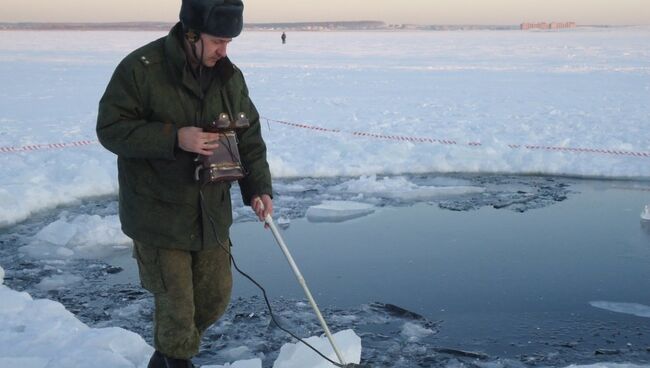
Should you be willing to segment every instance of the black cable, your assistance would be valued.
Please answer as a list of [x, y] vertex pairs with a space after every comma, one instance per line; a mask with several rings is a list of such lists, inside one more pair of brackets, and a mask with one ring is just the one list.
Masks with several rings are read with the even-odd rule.
[[[237, 162], [240, 166], [245, 174], [246, 174], [246, 169], [241, 161], [240, 157], [236, 157], [239, 155], [235, 155], [234, 151], [231, 145], [230, 140], [226, 137], [225, 139], [226, 145], [225, 145], [227, 150], [230, 155], [231, 159], [233, 162], [237, 161]], [[237, 139], [236, 134], [235, 135], [235, 139]]]
[[[278, 328], [305, 345], [329, 362], [337, 367], [344, 368], [348, 367], [334, 361], [326, 356], [317, 349], [287, 329], [281, 326], [279, 322], [276, 319], [265, 289], [259, 283], [246, 273], [241, 270], [237, 265], [233, 256], [228, 247], [222, 243], [216, 231], [216, 226], [213, 219], [207, 211], [206, 209], [205, 212], [211, 225], [213, 233], [217, 242], [228, 255], [234, 267], [238, 272], [261, 290], [272, 320]], [[205, 200], [203, 194], [204, 183], [199, 192], [201, 199], [202, 208], [205, 208]]]

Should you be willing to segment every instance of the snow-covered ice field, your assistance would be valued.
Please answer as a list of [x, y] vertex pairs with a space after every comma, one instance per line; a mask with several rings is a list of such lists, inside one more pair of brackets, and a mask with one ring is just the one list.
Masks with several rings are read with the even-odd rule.
[[[375, 207], [435, 201], [442, 209], [467, 210], [485, 205], [536, 208], [565, 198], [563, 183], [524, 186], [436, 175], [448, 173], [491, 174], [536, 174], [636, 180], [632, 186], [646, 190], [650, 174], [650, 27], [603, 29], [582, 29], [566, 32], [473, 31], [461, 32], [366, 32], [290, 33], [287, 44], [282, 46], [276, 33], [247, 32], [230, 45], [230, 57], [245, 73], [253, 99], [262, 115], [272, 173], [278, 181], [278, 214], [284, 224], [311, 211], [312, 219], [341, 220], [373, 213]], [[131, 50], [164, 34], [153, 32], [27, 32], [1, 31], [0, 36], [0, 221], [4, 238], [21, 245], [20, 256], [40, 260], [35, 290], [47, 294], [80, 281], [77, 275], [60, 271], [71, 260], [92, 260], [126, 252], [131, 245], [120, 231], [113, 198], [117, 192], [115, 157], [96, 143], [95, 130], [97, 103], [116, 64]], [[110, 355], [109, 366], [140, 367], [151, 350], [142, 339], [124, 330], [94, 330], [68, 315], [56, 301], [37, 301], [0, 285], [0, 342], [0, 366], [66, 367]], [[593, 300], [593, 307], [648, 317], [646, 305]], [[57, 339], [64, 352], [45, 349], [44, 355], [35, 354], [29, 339], [37, 339], [45, 346]], [[404, 339], [420, 339], [430, 334], [420, 326], [404, 324]], [[234, 213], [238, 219], [251, 217], [247, 209], [235, 202]], [[475, 198], [471, 203], [438, 200], [463, 195]], [[42, 311], [43, 321], [28, 319], [36, 311]], [[60, 206], [68, 208], [55, 214], [48, 212]], [[503, 191], [520, 195], [500, 198]], [[232, 367], [257, 367], [255, 362]], [[107, 205], [93, 208], [95, 199]], [[43, 220], [20, 223], [35, 216]], [[230, 362], [243, 355], [232, 352]]]
[[[293, 33], [287, 45], [278, 44], [274, 33], [247, 32], [230, 45], [230, 56], [245, 72], [254, 102], [265, 118], [335, 130], [326, 132], [264, 121], [272, 171], [275, 177], [350, 176], [381, 174], [448, 172], [501, 172], [613, 177], [650, 177], [650, 131], [647, 127], [650, 114], [650, 28], [625, 28], [568, 32], [455, 32]], [[163, 34], [147, 32], [7, 32], [0, 38], [0, 147], [20, 149], [19, 153], [1, 153], [0, 224], [16, 223], [36, 211], [91, 196], [114, 194], [117, 189], [114, 157], [96, 144], [74, 148], [31, 151], [24, 146], [95, 141], [94, 125], [97, 103], [116, 64], [131, 50]], [[408, 140], [388, 139], [395, 136], [412, 138]]]

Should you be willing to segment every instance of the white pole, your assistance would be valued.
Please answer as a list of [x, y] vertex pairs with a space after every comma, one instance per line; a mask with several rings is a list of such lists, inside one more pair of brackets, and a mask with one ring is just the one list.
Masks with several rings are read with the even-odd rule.
[[337, 347], [330, 331], [303, 277], [277, 228], [271, 216], [272, 215], [267, 215], [264, 220], [269, 226], [277, 242], [288, 261], [295, 275], [303, 289], [312, 307], [315, 312], [326, 335], [338, 358], [340, 363], [344, 366], [346, 365], [345, 361], [341, 353]]

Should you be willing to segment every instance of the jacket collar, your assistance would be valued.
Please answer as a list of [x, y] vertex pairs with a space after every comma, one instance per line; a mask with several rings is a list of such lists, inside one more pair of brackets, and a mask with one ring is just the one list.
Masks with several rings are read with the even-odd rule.
[[[186, 54], [183, 45], [184, 40], [182, 24], [179, 22], [171, 29], [164, 42], [164, 48], [165, 56], [172, 70], [173, 75], [177, 76], [180, 83], [192, 91], [197, 96], [202, 96], [199, 84], [197, 80], [192, 74], [189, 68]], [[222, 86], [225, 85], [235, 72], [235, 68], [231, 61], [227, 57], [220, 60], [215, 67]]]

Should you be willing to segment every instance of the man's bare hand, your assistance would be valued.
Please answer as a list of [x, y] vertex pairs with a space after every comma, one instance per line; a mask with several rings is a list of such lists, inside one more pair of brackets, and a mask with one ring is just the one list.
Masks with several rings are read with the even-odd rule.
[[219, 146], [218, 142], [220, 135], [219, 133], [214, 133], [204, 132], [203, 129], [196, 127], [184, 127], [179, 129], [177, 134], [179, 146], [183, 150], [208, 156], [212, 155], [214, 149], [215, 149]]
[[254, 195], [251, 201], [251, 206], [255, 213], [261, 221], [265, 221], [267, 214], [272, 216], [273, 212], [273, 205], [272, 200], [268, 194], [264, 194], [260, 196]]

